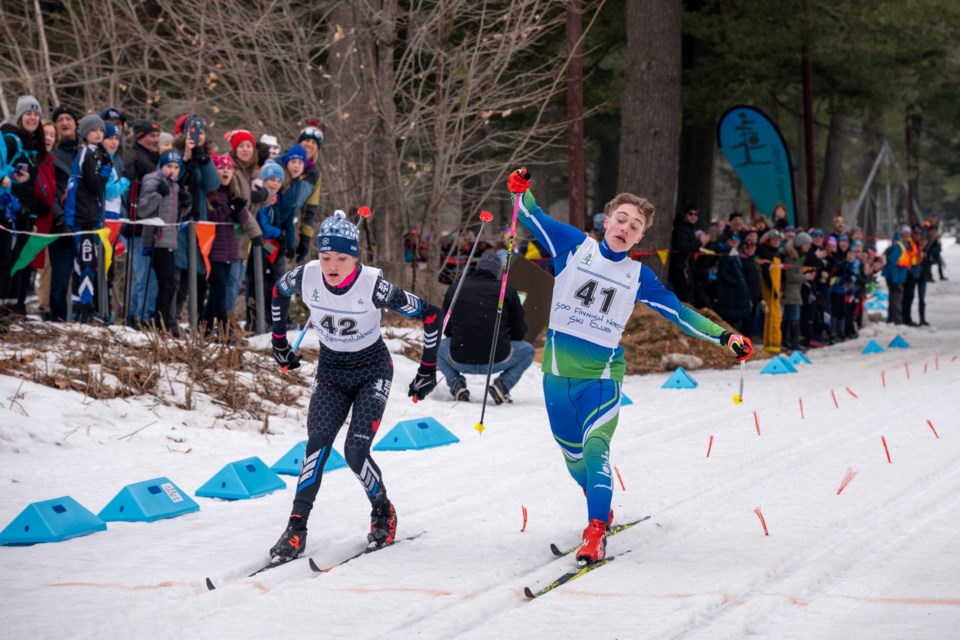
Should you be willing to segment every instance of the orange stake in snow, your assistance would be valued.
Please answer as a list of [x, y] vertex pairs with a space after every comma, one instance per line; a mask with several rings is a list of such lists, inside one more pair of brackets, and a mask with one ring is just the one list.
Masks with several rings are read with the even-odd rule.
[[939, 370], [939, 361], [938, 357], [935, 357], [934, 363], [935, 367], [933, 367], [937, 370]]
[[758, 436], [761, 435], [760, 429], [757, 412], [758, 411], [754, 410], [753, 413], [755, 424], [755, 429]]
[[527, 509], [526, 507], [522, 505], [522, 525], [521, 532], [524, 532], [527, 524], [527, 520], [528, 516]]
[[905, 370], [907, 379], [910, 379], [910, 373], [909, 366], [908, 362], [905, 362], [904, 367], [905, 365]]
[[831, 389], [831, 396], [835, 405], [835, 407], [839, 409], [839, 405], [834, 390]]
[[881, 438], [888, 462], [892, 464], [892, 462], [890, 454], [887, 443], [885, 439], [885, 436], [882, 436]]
[[769, 534], [766, 522], [760, 507], [759, 506], [753, 510], [756, 514], [760, 521], [765, 535], [768, 536]]
[[714, 437], [712, 434], [709, 438], [708, 447], [706, 455], [707, 459], [708, 457], [709, 459], [712, 448]]
[[621, 490], [625, 491], [625, 487], [620, 473], [617, 467], [615, 466], [614, 465], [614, 469], [621, 486]]
[[805, 419], [802, 397], [800, 398], [799, 399], [799, 404], [801, 416], [801, 420]]
[[846, 487], [859, 472], [855, 469], [849, 467], [837, 491], [837, 495], [840, 495]]
[[846, 391], [853, 397], [856, 399], [857, 398], [858, 398], [857, 394], [852, 391], [849, 387], [846, 387]]
[[928, 425], [933, 432], [937, 439], [939, 439], [939, 436], [934, 426], [931, 421], [931, 420], [927, 419], [926, 421]]
[[885, 371], [881, 371], [881, 375], [882, 387], [885, 388], [886, 388], [885, 374]]

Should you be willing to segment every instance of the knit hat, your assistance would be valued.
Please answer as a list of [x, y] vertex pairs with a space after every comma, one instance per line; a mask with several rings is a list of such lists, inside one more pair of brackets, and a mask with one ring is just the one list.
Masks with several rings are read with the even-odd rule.
[[273, 161], [268, 161], [262, 166], [261, 172], [262, 180], [265, 181], [275, 178], [284, 179], [284, 170], [280, 165]]
[[78, 126], [78, 140], [83, 141], [89, 133], [97, 129], [105, 130], [105, 124], [99, 116], [94, 114], [89, 114], [80, 119]]
[[300, 134], [297, 140], [298, 143], [306, 139], [313, 139], [319, 147], [323, 145], [324, 137], [322, 130], [315, 126], [307, 126]]
[[41, 113], [41, 108], [39, 103], [36, 98], [30, 95], [26, 95], [18, 98], [16, 106], [15, 117], [15, 123], [19, 123], [21, 118], [25, 113], [34, 112], [40, 115]]
[[60, 105], [55, 107], [53, 111], [51, 116], [53, 121], [56, 122], [60, 115], [66, 114], [75, 120], [78, 120], [78, 115], [74, 110], [66, 106]]
[[288, 164], [290, 160], [297, 158], [306, 163], [307, 153], [305, 148], [297, 144], [288, 149], [281, 159], [284, 165]]
[[478, 261], [476, 266], [476, 270], [482, 270], [500, 277], [503, 265], [501, 258], [494, 252], [489, 252], [482, 255]]
[[813, 237], [823, 237], [825, 234], [823, 230], [819, 228], [814, 228], [810, 233], [812, 238]]
[[796, 234], [793, 240], [795, 247], [800, 248], [805, 244], [812, 244], [812, 239], [811, 235], [805, 232], [800, 232]]
[[837, 244], [837, 240], [835, 236], [829, 236], [826, 241], [828, 245], [835, 245]]
[[104, 139], [115, 137], [119, 137], [119, 129], [112, 123], [106, 123], [104, 130]]
[[133, 131], [137, 140], [147, 135], [160, 132], [159, 125], [154, 121], [142, 119], [138, 119], [133, 121]]
[[162, 146], [168, 144], [172, 146], [175, 140], [174, 135], [167, 132], [161, 132], [159, 138], [159, 145]]
[[357, 226], [346, 220], [346, 215], [342, 210], [338, 210], [321, 224], [317, 237], [318, 252], [325, 252], [329, 251], [347, 254], [355, 257], [359, 257], [359, 230]]
[[844, 233], [844, 234], [839, 235], [837, 239], [839, 243], [841, 241], [850, 242], [850, 238], [849, 235], [848, 235]]
[[177, 119], [174, 129], [174, 135], [187, 134], [192, 127], [197, 127], [199, 130], [206, 131], [207, 127], [207, 123], [201, 116], [197, 115], [184, 114]]
[[160, 155], [158, 164], [158, 168], [161, 168], [168, 164], [175, 163], [179, 165], [182, 170], [182, 156], [177, 151], [169, 150]]
[[266, 134], [262, 134], [259, 141], [260, 142], [270, 147], [271, 151], [275, 151], [279, 152], [280, 148], [279, 142], [276, 136]]
[[233, 160], [230, 156], [225, 154], [223, 155], [212, 154], [211, 157], [212, 160], [216, 169], [220, 169], [225, 167], [234, 168], [234, 164]]
[[256, 148], [256, 142], [252, 133], [244, 129], [238, 129], [227, 132], [224, 137], [225, 141], [229, 142], [234, 152], [240, 144], [245, 141], [250, 142], [253, 147]]
[[904, 234], [909, 235], [912, 233], [912, 228], [908, 225], [904, 225], [900, 230], [902, 235]]
[[101, 111], [99, 115], [104, 121], [109, 120], [116, 120], [124, 123], [126, 122], [126, 118], [117, 108], [113, 107], [107, 107]]

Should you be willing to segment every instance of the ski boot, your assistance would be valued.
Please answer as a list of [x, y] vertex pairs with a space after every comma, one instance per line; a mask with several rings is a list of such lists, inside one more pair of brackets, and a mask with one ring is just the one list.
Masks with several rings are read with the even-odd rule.
[[576, 558], [579, 564], [583, 566], [602, 560], [605, 556], [606, 523], [601, 520], [595, 519], [590, 521], [583, 533], [583, 541], [581, 546], [576, 553]]
[[290, 518], [286, 529], [277, 542], [270, 550], [271, 562], [275, 564], [284, 563], [297, 558], [303, 554], [307, 537], [306, 522], [302, 516], [294, 514]]
[[378, 508], [375, 506], [371, 513], [371, 520], [370, 531], [368, 535], [368, 547], [372, 548], [385, 546], [393, 543], [395, 539], [397, 524], [397, 516], [392, 503], [387, 502]]

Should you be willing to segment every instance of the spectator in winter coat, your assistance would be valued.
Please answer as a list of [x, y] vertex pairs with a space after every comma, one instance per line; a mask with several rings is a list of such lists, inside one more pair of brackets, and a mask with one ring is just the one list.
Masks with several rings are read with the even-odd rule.
[[771, 224], [770, 228], [778, 230], [782, 232], [789, 226], [788, 213], [786, 206], [782, 203], [778, 203], [774, 208], [771, 214]]
[[921, 276], [918, 282], [919, 320], [919, 325], [924, 326], [930, 325], [925, 318], [925, 312], [926, 308], [925, 299], [926, 288], [928, 282], [933, 282], [933, 266], [941, 264], [941, 246], [939, 238], [939, 232], [937, 226], [931, 226], [927, 228], [927, 237], [923, 249], [922, 269]]
[[149, 254], [151, 266], [157, 277], [158, 291], [155, 316], [152, 320], [155, 326], [170, 332], [175, 337], [179, 336], [175, 310], [176, 277], [174, 255], [178, 245], [178, 225], [183, 215], [189, 212], [191, 204], [190, 194], [181, 188], [177, 180], [182, 166], [182, 157], [175, 151], [167, 151], [159, 157], [158, 170], [143, 177], [138, 206], [139, 216], [144, 220], [156, 217], [163, 221], [163, 226], [145, 226], [142, 237], [143, 250]]
[[[136, 327], [149, 322], [155, 314], [155, 305], [158, 287], [155, 274], [150, 265], [149, 256], [144, 255], [142, 249], [142, 237], [143, 227], [139, 225], [127, 225], [123, 232], [129, 242], [128, 257], [131, 263], [128, 274], [131, 278], [130, 299], [126, 304], [127, 320], [128, 325]], [[138, 220], [137, 205], [143, 177], [156, 170], [159, 159], [159, 144], [160, 132], [159, 125], [155, 121], [139, 119], [133, 121], [132, 126], [135, 140], [130, 152], [124, 157], [125, 176], [131, 181], [128, 217], [134, 221]]]
[[[45, 159], [47, 154], [43, 130], [41, 126], [41, 111], [39, 103], [33, 96], [21, 96], [17, 101], [14, 124], [2, 124], [3, 144], [0, 149], [4, 156], [2, 166], [12, 167], [11, 175], [0, 174], [0, 186], [3, 202], [0, 206], [0, 221], [7, 229], [28, 231], [32, 230], [37, 217], [44, 205], [35, 201], [35, 183], [39, 166]], [[11, 275], [11, 270], [30, 236], [23, 234], [14, 235], [7, 231], [0, 231], [0, 317], [9, 313], [24, 315], [29, 271], [22, 269]]]
[[[231, 306], [228, 297], [228, 281], [234, 265], [241, 263], [243, 258], [233, 228], [234, 224], [244, 227], [248, 226], [250, 216], [245, 199], [240, 196], [241, 190], [235, 175], [233, 161], [229, 155], [213, 157], [222, 185], [208, 196], [208, 217], [210, 221], [218, 223], [209, 256], [211, 267], [209, 279], [209, 293], [203, 316], [208, 333], [219, 327], [222, 336], [225, 332], [227, 325], [227, 313]], [[262, 238], [259, 233], [250, 240], [258, 248], [262, 243]]]
[[[278, 193], [282, 186], [285, 174], [283, 168], [273, 160], [268, 160], [262, 167], [263, 188], [267, 191], [268, 197], [256, 214], [258, 224], [262, 232], [263, 243], [259, 246], [251, 246], [249, 259], [247, 263], [246, 305], [248, 330], [256, 328], [256, 311], [258, 306], [264, 310], [264, 319], [270, 321], [269, 310], [272, 303], [272, 286], [283, 272], [282, 246], [279, 241], [282, 231], [275, 223], [278, 217]], [[262, 297], [258, 301], [256, 297], [255, 251], [261, 253], [261, 269]]]
[[[695, 234], [699, 214], [695, 204], [689, 204], [681, 214], [675, 220], [671, 240], [668, 279], [671, 288], [680, 300], [686, 302], [690, 301], [691, 254], [697, 251], [701, 246]], [[598, 214], [605, 219], [605, 214]], [[602, 240], [602, 225], [600, 236]]]
[[745, 280], [749, 296], [751, 311], [740, 330], [742, 334], [752, 338], [762, 326], [762, 310], [760, 306], [762, 299], [762, 293], [760, 281], [760, 272], [758, 262], [756, 257], [757, 237], [756, 233], [752, 232], [747, 234], [745, 241], [742, 243], [740, 256]]
[[306, 150], [307, 155], [304, 171], [304, 181], [312, 185], [312, 189], [304, 204], [299, 211], [299, 240], [297, 246], [296, 259], [298, 263], [303, 262], [308, 256], [314, 233], [313, 229], [318, 211], [321, 188], [321, 180], [319, 168], [319, 152], [324, 142], [324, 135], [316, 122], [312, 121], [309, 125], [301, 131], [297, 143]]
[[120, 132], [115, 125], [105, 123], [105, 130], [103, 146], [108, 154], [113, 169], [107, 183], [105, 193], [105, 215], [107, 219], [119, 219], [123, 212], [123, 197], [129, 189], [130, 181], [124, 174], [122, 159], [119, 154], [120, 138]]
[[719, 229], [712, 224], [707, 230], [700, 232], [697, 236], [700, 245], [692, 256], [691, 283], [691, 292], [690, 296], [693, 306], [699, 308], [712, 308], [715, 291], [715, 270], [717, 259], [714, 249], [714, 244], [720, 233]]
[[781, 321], [782, 317], [781, 296], [781, 282], [782, 276], [780, 250], [782, 236], [780, 230], [772, 229], [764, 234], [760, 239], [757, 253], [761, 271], [761, 284], [764, 306], [766, 314], [764, 325], [764, 350], [773, 353], [779, 353], [781, 346]]
[[[486, 374], [494, 337], [493, 333], [500, 295], [502, 262], [495, 252], [491, 251], [481, 256], [474, 270], [467, 275], [445, 329], [438, 353], [438, 366], [445, 378], [451, 394], [457, 401], [469, 401], [470, 397], [466, 379], [463, 374]], [[535, 348], [523, 339], [527, 329], [521, 302], [515, 288], [508, 284], [503, 302], [503, 308], [494, 358], [493, 372], [501, 372], [499, 377], [489, 386], [489, 393], [497, 405], [511, 401], [510, 391], [534, 360]], [[452, 283], [447, 291], [443, 306], [444, 317], [450, 308], [457, 285]]]
[[717, 264], [716, 284], [717, 288], [716, 312], [737, 331], [741, 331], [750, 313], [750, 296], [743, 270], [743, 266], [739, 253], [740, 237], [734, 234], [717, 243], [719, 257]]
[[[36, 221], [36, 231], [40, 233], [51, 233], [57, 195], [56, 176], [53, 153], [59, 141], [56, 127], [50, 120], [42, 120], [44, 136], [46, 156], [38, 165], [37, 178], [34, 182], [35, 207], [38, 213]], [[51, 269], [48, 249], [44, 249], [31, 262], [29, 266], [38, 270], [39, 280], [37, 291], [39, 311], [44, 320], [48, 320], [50, 308]]]
[[[281, 261], [277, 268], [278, 273], [283, 273], [287, 262], [292, 264], [297, 255], [298, 246], [296, 225], [300, 214], [314, 189], [317, 171], [306, 173], [307, 150], [298, 144], [293, 146], [283, 155], [282, 162], [285, 167], [285, 178], [280, 192], [275, 221], [280, 230], [280, 254], [277, 259]], [[308, 246], [311, 237], [303, 236], [307, 238]]]
[[902, 241], [906, 247], [910, 257], [910, 267], [907, 272], [907, 279], [904, 285], [904, 290], [902, 306], [903, 322], [909, 326], [915, 326], [912, 316], [912, 305], [917, 289], [917, 285], [921, 278], [923, 257], [922, 252], [923, 242], [921, 225], [913, 225], [910, 234], [902, 234]]
[[904, 226], [899, 232], [894, 232], [891, 243], [886, 255], [886, 265], [881, 273], [886, 281], [889, 295], [888, 302], [888, 312], [887, 323], [898, 325], [903, 323], [903, 290], [911, 264], [910, 253], [902, 238], [904, 234], [909, 234], [911, 230], [908, 226]]
[[249, 251], [249, 242], [253, 237], [262, 236], [262, 232], [256, 221], [256, 211], [266, 201], [267, 193], [263, 188], [262, 179], [256, 147], [256, 141], [249, 131], [241, 129], [226, 133], [225, 138], [231, 145], [230, 157], [234, 160], [235, 178], [239, 191], [238, 197], [247, 201], [248, 216], [243, 226], [235, 229], [241, 261], [232, 264], [228, 280], [227, 291], [228, 311], [233, 311], [245, 271], [245, 264]]
[[735, 211], [728, 215], [728, 224], [724, 227], [722, 235], [722, 240], [725, 241], [731, 236], [736, 235], [742, 240], [746, 232], [746, 228], [744, 222], [743, 214], [739, 212]]
[[803, 300], [802, 290], [805, 279], [803, 268], [806, 253], [812, 245], [812, 239], [809, 234], [802, 232], [795, 235], [793, 239], [784, 244], [783, 293], [783, 325], [785, 332], [783, 346], [790, 351], [801, 350], [800, 339], [800, 325]]

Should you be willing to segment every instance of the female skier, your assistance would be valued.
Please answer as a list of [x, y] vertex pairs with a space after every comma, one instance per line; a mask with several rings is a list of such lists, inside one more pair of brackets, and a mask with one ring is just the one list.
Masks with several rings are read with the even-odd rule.
[[392, 358], [380, 334], [381, 309], [385, 307], [424, 321], [423, 355], [417, 374], [409, 386], [408, 395], [418, 402], [436, 387], [436, 356], [439, 343], [440, 309], [384, 279], [380, 270], [359, 263], [359, 228], [348, 221], [340, 210], [323, 222], [317, 235], [318, 258], [290, 271], [279, 279], [273, 291], [273, 355], [279, 365], [293, 369], [298, 367], [301, 359], [293, 352], [286, 337], [286, 319], [291, 294], [299, 294], [310, 311], [310, 322], [320, 335], [321, 351], [307, 417], [308, 441], [287, 528], [270, 551], [272, 562], [286, 562], [302, 555], [306, 540], [307, 522], [321, 482], [323, 468], [337, 434], [352, 407], [352, 414], [345, 442], [345, 460], [360, 481], [372, 506], [368, 546], [379, 547], [395, 541], [397, 514], [387, 495], [380, 471], [369, 452], [386, 406], [393, 375]]
[[649, 268], [630, 259], [627, 254], [653, 223], [655, 208], [648, 200], [628, 193], [619, 194], [605, 206], [604, 237], [599, 243], [578, 228], [552, 220], [537, 204], [530, 190], [529, 175], [522, 168], [510, 174], [507, 185], [514, 197], [522, 196], [519, 220], [554, 259], [556, 272], [547, 337], [542, 362], [545, 401], [553, 435], [561, 450], [569, 472], [585, 493], [589, 523], [576, 556], [580, 563], [592, 563], [605, 557], [606, 529], [613, 515], [610, 509], [613, 488], [609, 459], [610, 442], [617, 425], [625, 363], [621, 337], [636, 302], [642, 302], [692, 336], [729, 348], [741, 362], [753, 353], [750, 339], [727, 331], [679, 302]]

